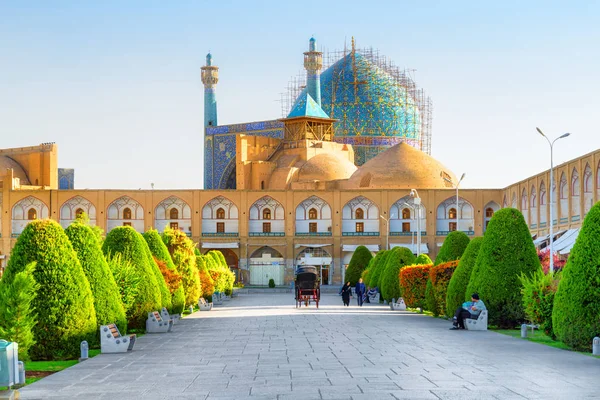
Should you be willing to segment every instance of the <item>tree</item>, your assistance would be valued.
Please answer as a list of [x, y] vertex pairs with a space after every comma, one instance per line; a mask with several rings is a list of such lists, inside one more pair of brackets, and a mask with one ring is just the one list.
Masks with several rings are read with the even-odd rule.
[[428, 265], [418, 265], [406, 266], [400, 270], [400, 282], [402, 297], [408, 307], [416, 308], [417, 307], [422, 309], [425, 308], [425, 298], [427, 283], [429, 279], [429, 271], [433, 264]]
[[198, 271], [196, 264], [195, 245], [187, 236], [183, 231], [166, 228], [162, 235], [162, 239], [168, 250], [174, 264], [178, 272], [182, 277], [182, 282], [185, 295], [185, 307], [196, 305], [199, 299], [201, 289]]
[[446, 297], [446, 308], [447, 312], [454, 312], [458, 307], [462, 305], [465, 300], [467, 287], [470, 279], [472, 270], [475, 264], [481, 245], [483, 242], [483, 237], [478, 237], [471, 240], [468, 245], [458, 264], [458, 265], [452, 276], [448, 285]]
[[478, 254], [465, 295], [465, 299], [476, 291], [489, 309], [488, 317], [490, 324], [505, 328], [513, 328], [525, 318], [521, 290], [521, 275], [529, 277], [541, 269], [541, 267], [530, 232], [520, 211], [513, 208], [504, 208], [495, 213], [490, 221]]
[[[97, 332], [100, 325], [106, 325], [112, 323], [116, 323], [120, 331], [124, 333], [127, 331], [127, 320], [117, 285], [110, 269], [102, 252], [100, 241], [92, 229], [88, 226], [76, 221], [69, 226], [65, 231], [75, 251], [90, 285], [93, 297], [98, 327]], [[98, 345], [99, 341], [97, 339], [93, 345]]]
[[390, 254], [390, 250], [385, 250], [377, 253], [374, 260], [373, 259], [373, 264], [371, 268], [371, 272], [369, 274], [369, 281], [368, 286], [372, 288], [378, 287], [380, 290], [380, 278], [385, 268], [389, 254]]
[[231, 295], [233, 288], [233, 284], [235, 280], [235, 274], [229, 269], [221, 252], [215, 250], [211, 250], [205, 255], [207, 268], [210, 273], [215, 285], [215, 291], [224, 293], [227, 295]]
[[144, 239], [142, 235], [138, 233], [149, 266], [151, 271], [154, 276], [158, 286], [160, 294], [161, 302], [161, 308], [164, 307], [170, 310], [172, 306], [171, 294], [168, 288], [164, 278], [151, 252], [147, 242]]
[[35, 267], [35, 261], [25, 266], [24, 270], [16, 274], [12, 284], [5, 280], [0, 279], [0, 337], [6, 340], [18, 343], [19, 360], [30, 361], [29, 350], [35, 343], [33, 330], [37, 322], [37, 316], [33, 304], [39, 285], [35, 280], [33, 275]]
[[107, 256], [107, 262], [116, 283], [126, 316], [131, 315], [139, 289], [138, 288], [141, 278], [137, 272], [137, 268], [130, 260], [124, 260], [120, 253], [117, 253], [111, 256]]
[[562, 275], [554, 300], [554, 308], [552, 314], [553, 328], [557, 338], [573, 348], [590, 352], [592, 345], [592, 339], [600, 333], [600, 254], [598, 250], [600, 242], [600, 201], [592, 207], [585, 218], [575, 244], [571, 250], [567, 263], [563, 268]]
[[411, 265], [415, 262], [415, 257], [410, 249], [403, 247], [396, 247], [389, 251], [391, 252], [387, 258], [386, 264], [380, 279], [381, 285], [381, 294], [384, 300], [390, 301], [393, 299], [398, 299], [401, 297], [401, 293], [399, 281], [399, 275], [401, 268], [407, 265]]
[[199, 278], [200, 282], [201, 292], [200, 296], [207, 300], [207, 301], [211, 300], [215, 290], [215, 285], [210, 273], [207, 268], [205, 257], [201, 255], [196, 255], [196, 265], [198, 270]]
[[469, 238], [464, 232], [458, 231], [454, 231], [449, 233], [445, 240], [436, 258], [434, 266], [436, 265], [450, 261], [459, 260], [464, 252], [469, 242]]
[[415, 261], [415, 265], [431, 265], [434, 263], [433, 262], [427, 254], [422, 253], [417, 257]]
[[31, 304], [37, 312], [37, 324], [32, 328], [35, 342], [30, 351], [31, 358], [35, 360], [66, 359], [79, 355], [79, 345], [82, 340], [92, 341], [96, 332], [96, 316], [91, 289], [77, 256], [62, 227], [52, 220], [36, 220], [29, 223], [19, 237], [14, 247], [2, 280], [6, 280], [6, 284], [13, 284], [18, 274], [26, 269], [28, 263], [37, 262], [32, 275], [40, 288]]
[[348, 282], [349, 281], [352, 286], [355, 286], [360, 278], [362, 273], [365, 269], [373, 257], [370, 251], [367, 247], [363, 246], [358, 246], [354, 252], [351, 259], [348, 267], [345, 274], [345, 281]]
[[162, 305], [160, 288], [151, 266], [148, 261], [148, 247], [140, 234], [129, 226], [120, 226], [111, 230], [108, 234], [103, 244], [103, 252], [107, 258], [112, 258], [117, 254], [121, 254], [121, 261], [130, 262], [136, 270], [136, 272], [140, 279], [138, 283], [136, 297], [134, 303], [127, 314], [129, 326], [138, 329], [145, 329], [145, 323], [148, 312], [160, 310]]
[[[181, 314], [185, 306], [185, 296], [182, 279], [176, 267], [166, 246], [157, 230], [151, 229], [146, 232], [143, 235], [153, 257], [164, 263], [165, 269], [157, 262], [160, 271], [166, 283], [167, 283], [167, 279], [174, 279], [178, 284], [174, 286], [167, 284], [171, 297], [171, 302], [170, 313]], [[170, 270], [174, 273], [169, 273]]]

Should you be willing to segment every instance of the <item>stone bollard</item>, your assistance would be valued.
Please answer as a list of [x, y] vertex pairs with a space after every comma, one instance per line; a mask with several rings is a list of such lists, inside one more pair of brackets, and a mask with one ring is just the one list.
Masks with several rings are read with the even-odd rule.
[[23, 361], [19, 361], [18, 364], [19, 383], [23, 386], [26, 382], [25, 373], [25, 369]]
[[527, 338], [527, 326], [526, 324], [522, 324], [521, 327], [521, 338]]
[[195, 311], [193, 311], [193, 306], [190, 306], [189, 309], [190, 314], [191, 314]]
[[600, 337], [594, 337], [593, 342], [593, 350], [592, 354], [595, 355], [600, 355]]
[[89, 346], [87, 341], [82, 341], [80, 345], [80, 355], [79, 362], [87, 360], [89, 356], [88, 357]]

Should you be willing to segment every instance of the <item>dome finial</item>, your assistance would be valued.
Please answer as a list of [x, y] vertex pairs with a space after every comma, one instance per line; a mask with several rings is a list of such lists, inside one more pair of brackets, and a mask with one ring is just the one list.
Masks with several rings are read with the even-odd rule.
[[210, 50], [209, 50], [208, 54], [206, 56], [206, 66], [211, 66], [212, 64], [212, 56]]
[[355, 41], [354, 36], [352, 36], [351, 43], [351, 50], [354, 54], [355, 50]]

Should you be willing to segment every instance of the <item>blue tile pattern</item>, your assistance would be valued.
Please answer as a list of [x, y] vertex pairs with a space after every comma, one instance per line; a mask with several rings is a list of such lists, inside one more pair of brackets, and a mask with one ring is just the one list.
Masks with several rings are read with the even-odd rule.
[[286, 118], [303, 117], [330, 118], [315, 101], [308, 93], [303, 93], [296, 101], [292, 109], [292, 110]]
[[74, 169], [58, 168], [58, 174], [59, 190], [70, 190], [74, 189]]

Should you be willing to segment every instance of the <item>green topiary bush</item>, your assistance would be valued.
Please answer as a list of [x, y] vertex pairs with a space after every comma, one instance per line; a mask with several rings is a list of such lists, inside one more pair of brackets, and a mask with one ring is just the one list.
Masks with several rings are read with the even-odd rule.
[[90, 343], [90, 347], [99, 345], [99, 326], [115, 323], [123, 334], [127, 332], [127, 321], [124, 308], [118, 288], [111, 271], [102, 252], [100, 241], [92, 229], [88, 226], [78, 222], [73, 222], [65, 231], [75, 251], [90, 285], [94, 300], [94, 304], [98, 327], [96, 330], [98, 334], [97, 340], [93, 343]]
[[483, 237], [477, 237], [470, 241], [456, 268], [448, 285], [446, 297], [446, 310], [451, 313], [452, 313], [465, 302], [467, 286], [470, 279], [472, 270], [475, 264], [481, 245], [483, 242]]
[[438, 310], [439, 309], [437, 303], [434, 288], [431, 279], [428, 277], [426, 285], [425, 296], [425, 310], [432, 312], [435, 316], [439, 315]]
[[19, 360], [26, 361], [30, 360], [29, 353], [30, 348], [35, 344], [35, 339], [32, 331], [37, 323], [37, 316], [33, 305], [39, 286], [34, 277], [35, 261], [25, 266], [23, 270], [15, 275], [12, 283], [7, 283], [9, 281], [0, 279], [0, 338], [9, 341], [18, 343], [18, 356]]
[[2, 278], [8, 284], [13, 284], [18, 273], [24, 271], [29, 263], [37, 262], [33, 275], [40, 288], [32, 303], [37, 315], [37, 324], [32, 328], [35, 342], [29, 353], [33, 360], [69, 359], [78, 355], [80, 342], [84, 339], [91, 343], [95, 337], [97, 324], [93, 298], [89, 283], [78, 260], [77, 256], [62, 227], [52, 220], [36, 220], [29, 223], [19, 237], [13, 249], [5, 272]]
[[147, 262], [153, 275], [154, 275], [157, 285], [159, 289], [161, 301], [161, 308], [164, 307], [168, 309], [168, 310], [172, 308], [171, 294], [168, 288], [164, 278], [157, 263], [156, 262], [149, 248], [148, 243], [144, 239], [142, 235], [138, 233], [140, 237], [146, 256]]
[[554, 332], [559, 340], [576, 349], [589, 352], [592, 347], [592, 341], [595, 336], [600, 336], [600, 201], [592, 207], [586, 216], [576, 242], [571, 251], [567, 263], [563, 269], [561, 279], [554, 300], [554, 307], [552, 316]]
[[268, 284], [269, 288], [274, 288], [276, 287], [275, 282], [273, 278], [270, 278]]
[[370, 261], [373, 257], [370, 250], [364, 246], [358, 246], [354, 252], [350, 261], [349, 265], [346, 270], [345, 277], [345, 281], [350, 282], [351, 286], [355, 286], [358, 282], [361, 277], [362, 273], [368, 265]]
[[410, 249], [403, 247], [394, 247], [390, 252], [384, 269], [380, 279], [381, 285], [381, 295], [384, 300], [390, 301], [393, 299], [398, 299], [401, 297], [401, 293], [399, 281], [399, 275], [401, 268], [407, 265], [411, 265], [415, 262], [415, 257]]
[[436, 258], [434, 265], [438, 265], [450, 261], [459, 260], [463, 254], [470, 241], [469, 237], [465, 233], [461, 231], [454, 231], [449, 233], [444, 242]]
[[429, 277], [429, 271], [433, 264], [427, 265], [417, 265], [407, 266], [401, 269], [399, 279], [402, 296], [407, 307], [425, 309], [425, 296], [427, 284]]
[[198, 271], [200, 283], [201, 291], [200, 296], [209, 302], [209, 299], [212, 299], [212, 296], [215, 290], [215, 285], [210, 273], [208, 270], [205, 257], [201, 255], [196, 255], [196, 264]]
[[421, 254], [416, 258], [415, 263], [415, 265], [432, 265], [433, 263], [433, 262], [427, 254]]
[[235, 274], [230, 269], [226, 263], [221, 251], [211, 250], [205, 256], [207, 267], [215, 284], [215, 291], [224, 293], [229, 296], [233, 290], [233, 284], [235, 280]]
[[538, 325], [544, 333], [553, 339], [556, 339], [552, 323], [552, 316], [554, 300], [555, 296], [561, 276], [561, 272], [545, 274], [541, 271], [537, 271], [530, 277], [522, 276], [522, 283], [523, 305], [526, 317], [532, 323]]
[[502, 328], [513, 328], [525, 319], [523, 307], [521, 289], [521, 275], [529, 277], [537, 271], [541, 271], [541, 265], [527, 225], [520, 211], [513, 208], [504, 208], [495, 213], [490, 221], [477, 257], [465, 295], [465, 299], [476, 291], [489, 310], [488, 319], [490, 325], [495, 325]]
[[187, 307], [196, 305], [200, 297], [201, 288], [200, 287], [200, 281], [196, 264], [195, 246], [191, 239], [182, 231], [166, 228], [162, 235], [162, 239], [166, 246], [174, 264], [178, 272], [182, 277], [182, 282], [185, 295], [185, 306]]
[[[173, 271], [178, 274], [177, 269], [174, 264], [167, 248], [157, 230], [153, 229], [150, 229], [142, 235], [147, 243], [151, 253], [157, 259], [165, 263], [167, 269]], [[175, 288], [172, 288], [167, 285], [171, 296], [171, 308], [169, 308], [170, 313], [177, 314], [181, 314], [185, 306], [185, 295], [182, 282]], [[162, 275], [164, 279], [164, 274], [162, 274]]]
[[103, 252], [107, 258], [111, 258], [118, 254], [121, 254], [121, 262], [130, 262], [135, 269], [139, 279], [135, 300], [131, 307], [128, 311], [127, 316], [129, 327], [139, 329], [145, 329], [145, 322], [147, 318], [147, 313], [161, 309], [161, 292], [154, 271], [148, 261], [148, 247], [142, 236], [130, 226], [120, 226], [111, 230], [106, 237], [102, 247]]
[[137, 269], [131, 261], [124, 260], [120, 253], [116, 253], [115, 255], [107, 257], [107, 263], [116, 283], [119, 293], [121, 301], [123, 305], [126, 317], [131, 314], [138, 292], [138, 288], [141, 277], [137, 274]]
[[390, 254], [390, 250], [385, 250], [377, 253], [372, 265], [371, 270], [369, 274], [369, 282], [368, 286], [372, 288], [377, 288], [381, 289], [380, 284], [380, 278], [384, 271], [387, 264], [387, 259]]

